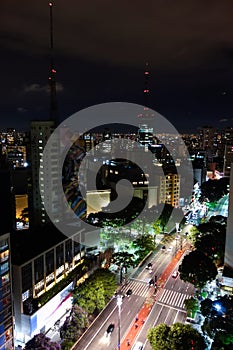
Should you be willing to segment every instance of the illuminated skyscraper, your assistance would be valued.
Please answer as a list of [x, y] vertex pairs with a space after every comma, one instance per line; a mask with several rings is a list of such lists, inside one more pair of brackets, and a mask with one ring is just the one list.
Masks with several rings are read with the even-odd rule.
[[14, 348], [13, 337], [14, 330], [13, 321], [13, 305], [12, 294], [11, 264], [10, 251], [11, 253], [10, 244], [10, 233], [13, 229], [14, 223], [13, 215], [14, 211], [13, 190], [11, 179], [11, 171], [9, 165], [4, 158], [0, 158], [0, 204], [2, 217], [0, 229], [0, 350], [12, 349]]

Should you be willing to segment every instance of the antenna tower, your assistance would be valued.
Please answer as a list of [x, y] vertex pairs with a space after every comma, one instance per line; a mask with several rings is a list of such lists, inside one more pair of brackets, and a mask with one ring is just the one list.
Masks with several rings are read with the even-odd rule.
[[49, 79], [50, 99], [50, 116], [51, 120], [58, 122], [57, 117], [57, 113], [58, 109], [57, 107], [56, 88], [56, 70], [54, 64], [53, 52], [54, 48], [53, 28], [53, 13], [52, 9], [53, 7], [53, 3], [49, 1], [50, 17], [50, 70]]
[[149, 114], [149, 112], [148, 103], [150, 90], [149, 89], [149, 74], [150, 76], [149, 65], [147, 61], [145, 65], [144, 76], [144, 82], [143, 99], [143, 103], [144, 107], [143, 109], [143, 113], [139, 114], [139, 116], [142, 120], [148, 120], [154, 117], [154, 114]]

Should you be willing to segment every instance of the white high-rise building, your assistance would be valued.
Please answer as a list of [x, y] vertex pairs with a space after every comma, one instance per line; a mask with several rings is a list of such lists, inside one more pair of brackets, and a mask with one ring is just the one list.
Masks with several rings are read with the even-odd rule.
[[224, 261], [224, 267], [222, 283], [222, 289], [231, 294], [233, 294], [233, 253], [232, 255], [233, 249], [233, 163], [231, 164], [230, 181], [229, 203], [228, 206], [228, 214], [226, 232], [225, 250]]
[[[45, 199], [45, 196], [50, 196], [47, 198], [52, 198], [51, 203], [51, 212], [56, 216], [58, 221], [61, 213], [61, 207], [57, 193], [48, 193], [43, 189], [45, 186], [43, 174], [45, 169], [50, 172], [51, 178], [46, 180], [51, 182], [50, 188], [56, 188], [55, 184], [62, 180], [58, 178], [60, 165], [59, 156], [59, 140], [55, 141], [50, 150], [49, 154], [43, 155], [43, 151], [46, 144], [55, 127], [55, 122], [51, 120], [45, 121], [31, 121], [31, 171], [32, 175], [31, 182], [31, 189], [30, 218], [30, 225], [34, 226], [46, 224], [49, 220], [44, 207], [43, 203]], [[46, 185], [48, 189], [48, 184], [46, 184]]]

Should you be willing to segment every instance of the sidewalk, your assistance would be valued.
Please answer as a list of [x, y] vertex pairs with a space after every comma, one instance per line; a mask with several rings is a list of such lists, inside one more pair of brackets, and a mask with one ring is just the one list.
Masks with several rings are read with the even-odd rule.
[[183, 249], [178, 251], [174, 258], [172, 260], [163, 272], [158, 280], [158, 285], [160, 285], [156, 295], [154, 297], [154, 288], [149, 289], [150, 292], [143, 306], [138, 313], [138, 318], [137, 323], [135, 319], [131, 324], [129, 331], [123, 339], [121, 343], [120, 350], [127, 350], [131, 349], [134, 342], [136, 338], [139, 333], [152, 309], [152, 308], [162, 291], [165, 285], [166, 281], [172, 272], [177, 263], [181, 258], [185, 251], [184, 246]]

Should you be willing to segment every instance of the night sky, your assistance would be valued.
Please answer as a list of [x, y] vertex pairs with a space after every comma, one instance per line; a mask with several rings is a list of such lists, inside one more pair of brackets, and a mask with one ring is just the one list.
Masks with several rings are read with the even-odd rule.
[[[108, 102], [129, 102], [143, 104], [144, 74], [145, 62], [149, 63], [150, 71], [149, 84], [150, 92], [148, 106], [163, 115], [181, 132], [196, 132], [199, 126], [210, 125], [223, 129], [233, 123], [233, 0], [179, 0], [130, 1], [122, 0], [114, 1], [108, 0], [76, 1], [53, 0], [54, 61], [57, 72], [56, 77], [59, 112], [61, 120], [82, 109], [96, 104]], [[49, 8], [48, 1], [2, 0], [0, 15], [1, 30], [0, 43], [0, 69], [1, 85], [0, 130], [11, 126], [23, 131], [29, 128], [29, 121], [35, 119], [47, 119], [49, 115], [49, 104], [48, 83], [50, 59], [50, 37]]]

